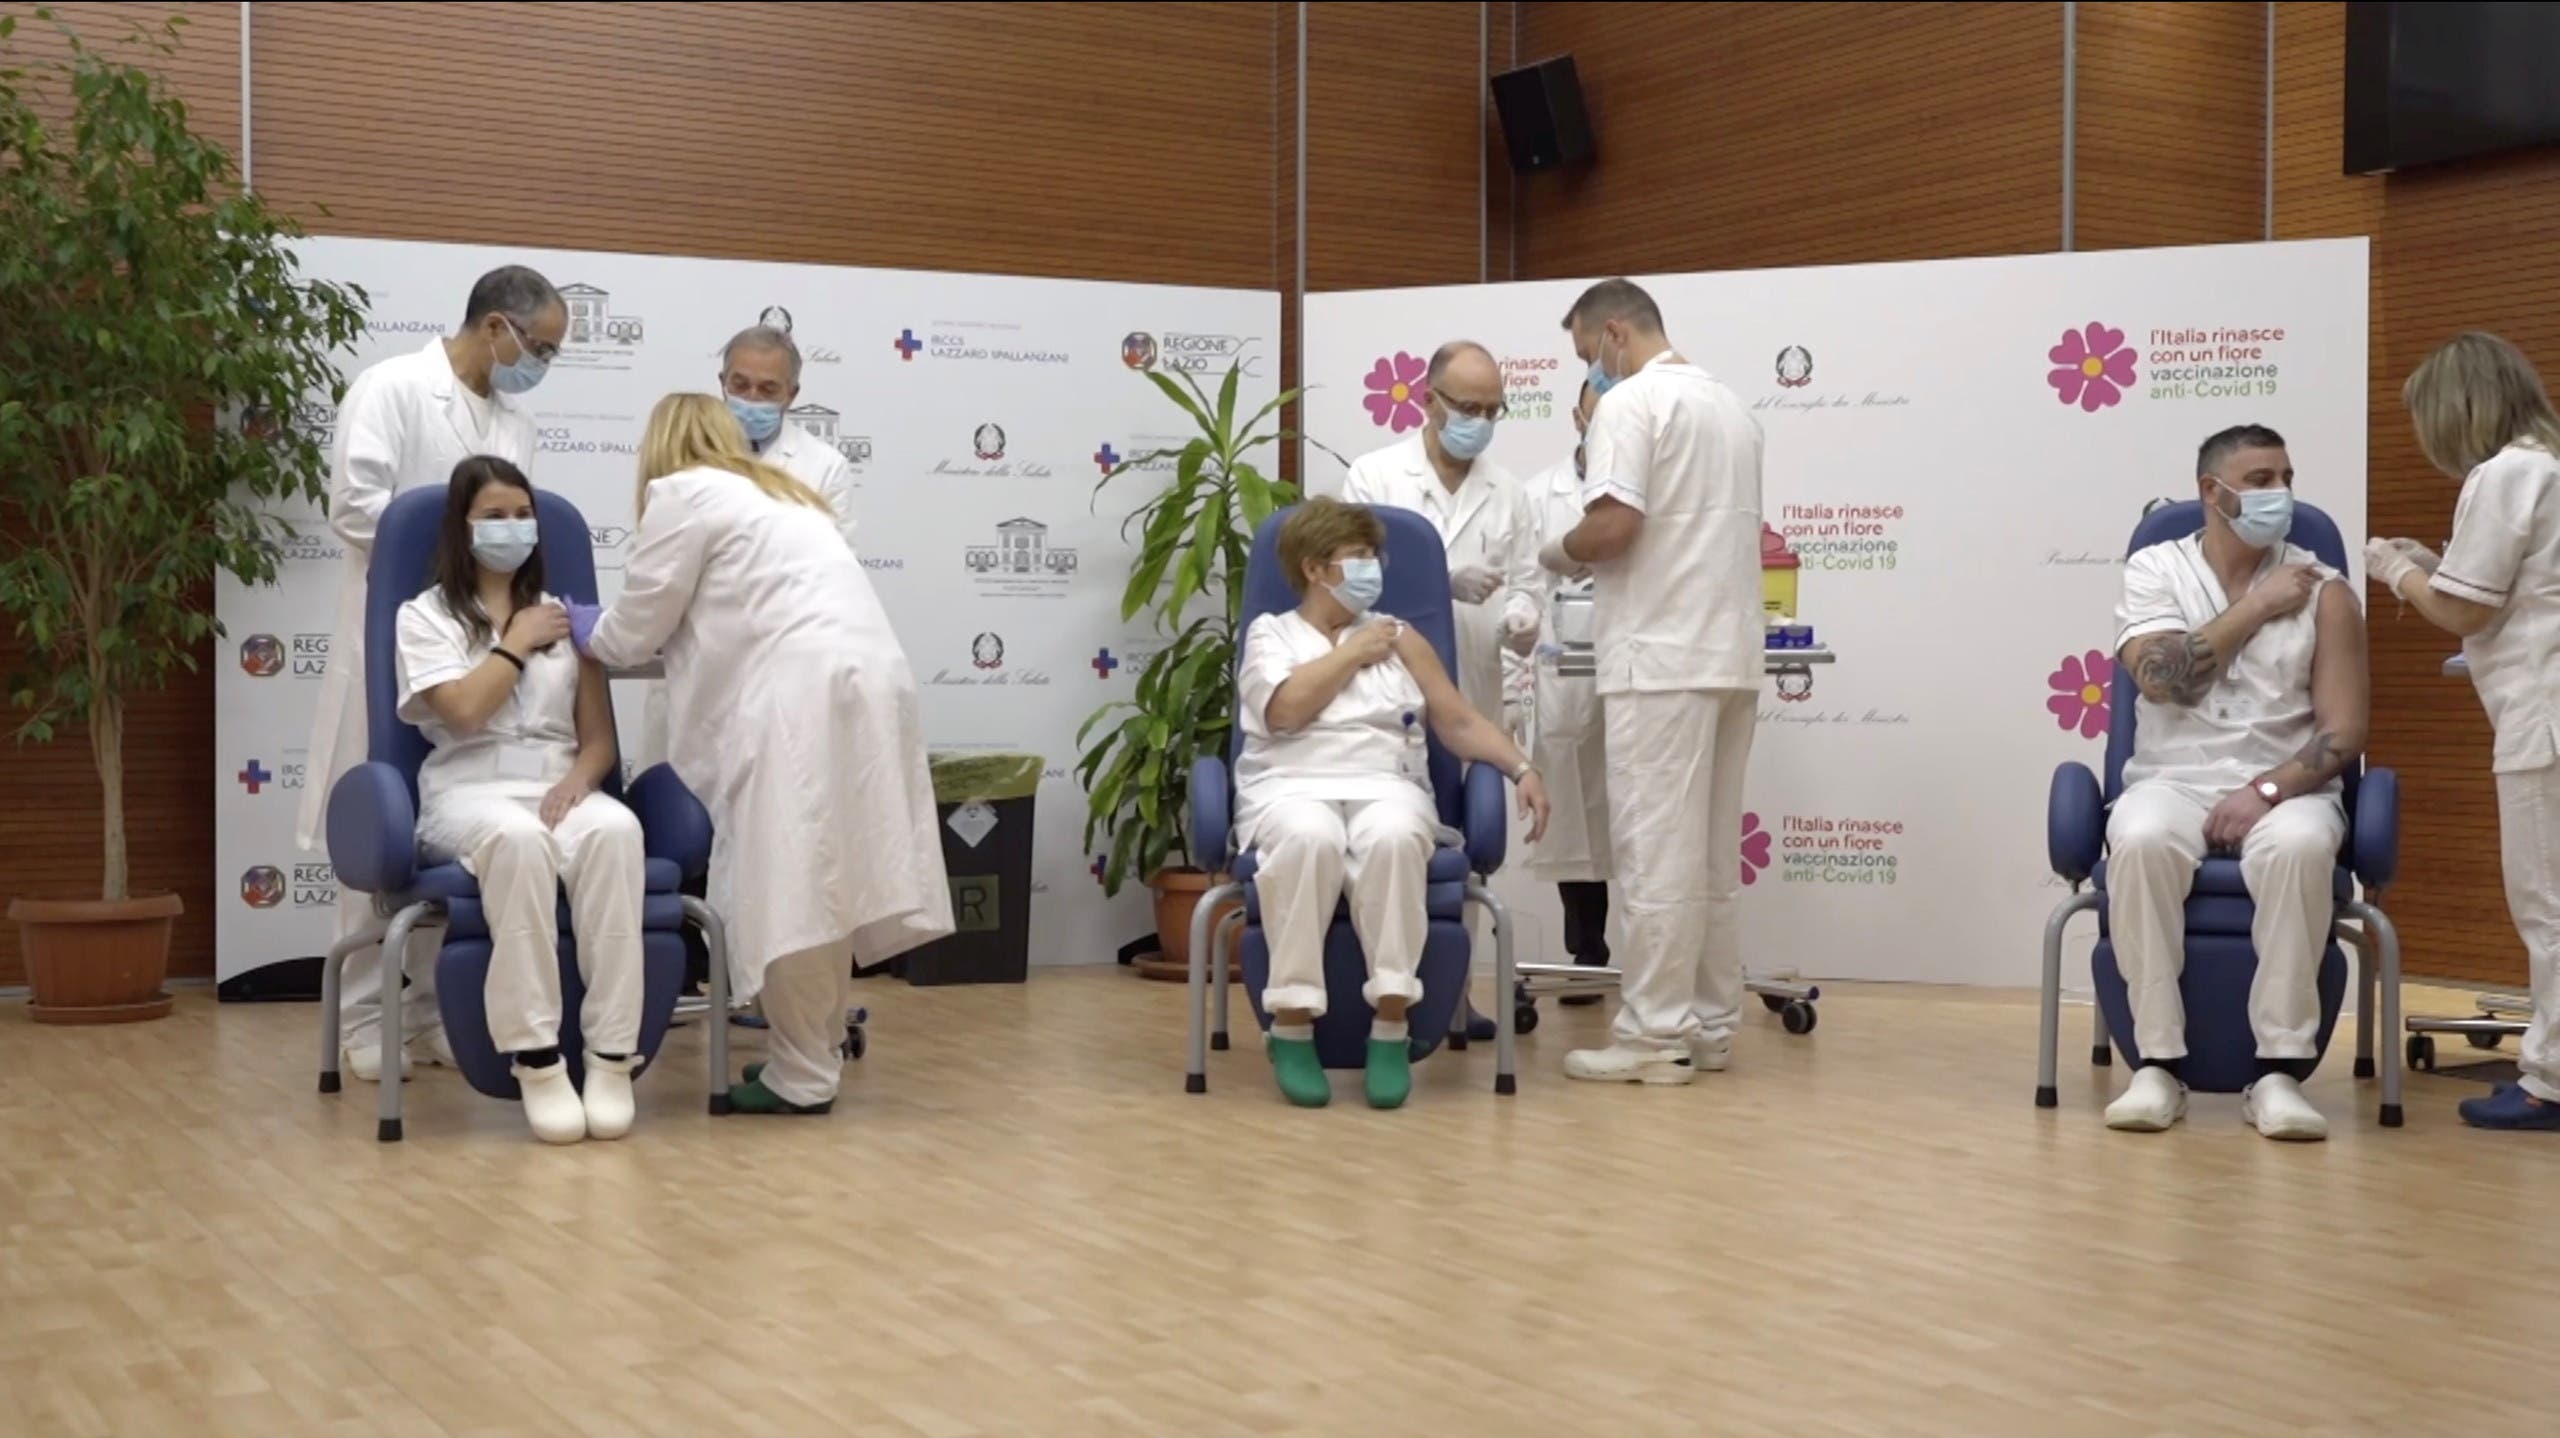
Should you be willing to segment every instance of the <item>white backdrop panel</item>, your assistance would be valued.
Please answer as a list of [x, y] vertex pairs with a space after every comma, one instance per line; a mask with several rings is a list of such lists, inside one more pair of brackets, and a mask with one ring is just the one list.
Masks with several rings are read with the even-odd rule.
[[[1141, 493], [1133, 479], [1092, 500], [1101, 469], [1176, 432], [1174, 412], [1137, 368], [1181, 364], [1216, 375], [1234, 358], [1247, 369], [1241, 402], [1256, 407], [1276, 392], [1278, 301], [1271, 293], [317, 237], [300, 247], [309, 273], [363, 285], [373, 298], [372, 326], [346, 373], [452, 330], [474, 278], [500, 263], [531, 263], [561, 286], [574, 311], [570, 343], [529, 402], [541, 431], [534, 481], [568, 496], [591, 521], [604, 595], [616, 594], [632, 532], [636, 447], [649, 407], [670, 390], [715, 390], [718, 349], [732, 333], [760, 319], [789, 327], [807, 360], [795, 421], [839, 445], [860, 476], [858, 548], [920, 679], [929, 740], [938, 749], [1027, 750], [1047, 759], [1036, 824], [1033, 963], [1099, 962], [1152, 927], [1143, 892], [1106, 902], [1080, 843], [1084, 802], [1073, 777], [1073, 731], [1095, 705], [1130, 691], [1129, 655], [1149, 653], [1148, 632], [1120, 623], [1117, 603], [1130, 563], [1118, 522]], [[277, 587], [219, 586], [218, 610], [229, 633], [217, 682], [217, 963], [222, 978], [327, 948], [333, 885], [324, 856], [295, 853], [292, 838], [311, 712], [326, 663], [341, 550], [316, 513], [300, 513], [301, 539]], [[623, 734], [637, 739], [637, 694], [619, 685]]]
[[[1751, 403], [1766, 431], [1765, 515], [1803, 554], [1801, 617], [1842, 657], [1800, 701], [1764, 691], [1744, 850], [1748, 953], [1753, 968], [1831, 977], [2006, 985], [2034, 983], [2041, 923], [2061, 895], [2044, 859], [2044, 795], [2057, 762], [2102, 760], [2102, 721], [2081, 700], [2105, 686], [2123, 546], [2148, 500], [2193, 497], [2194, 451], [2206, 434], [2238, 422], [2268, 423], [2289, 439], [2301, 497], [2334, 517], [2352, 549], [2364, 538], [2367, 293], [2365, 241], [2360, 239], [1639, 278], [1661, 303], [1675, 344]], [[1490, 454], [1523, 479], [1572, 451], [1568, 409], [1584, 372], [1558, 322], [1586, 280], [1309, 295], [1305, 315], [1308, 432], [1349, 457], [1388, 442], [1420, 413], [1394, 403], [1392, 385], [1446, 338], [1475, 338], [1504, 360], [1513, 412]], [[1562, 959], [1554, 890], [1529, 880], [1517, 845], [1498, 887], [1526, 918], [1522, 955]], [[2062, 385], [2053, 373], [2094, 340], [2131, 384]], [[1339, 492], [1341, 467], [1312, 452], [1314, 490]]]

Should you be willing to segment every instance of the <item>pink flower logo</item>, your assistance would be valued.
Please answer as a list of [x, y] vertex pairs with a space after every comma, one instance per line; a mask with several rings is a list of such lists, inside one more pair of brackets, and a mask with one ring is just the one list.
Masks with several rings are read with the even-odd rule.
[[1755, 884], [1759, 873], [1770, 867], [1773, 838], [1770, 832], [1762, 828], [1760, 817], [1755, 813], [1745, 813], [1741, 846], [1741, 882], [1746, 885]]
[[2064, 657], [2058, 670], [2049, 676], [2050, 695], [2045, 705], [2058, 719], [2058, 728], [2067, 733], [2076, 727], [2083, 738], [2094, 739], [2106, 734], [2111, 717], [2110, 696], [2115, 670], [2115, 662], [2103, 653], [2092, 650], [2083, 655]]
[[1426, 361], [1399, 350], [1392, 359], [1379, 358], [1365, 380], [1363, 402], [1375, 423], [1399, 434], [1424, 423], [1423, 403], [1426, 397]]
[[2087, 413], [2117, 404], [2136, 378], [2134, 349], [2124, 344], [2124, 332], [2093, 321], [2082, 330], [2065, 330], [2059, 343], [2049, 350], [2049, 360], [2056, 366], [2048, 373], [2048, 383], [2056, 389], [2060, 403], [2076, 403]]

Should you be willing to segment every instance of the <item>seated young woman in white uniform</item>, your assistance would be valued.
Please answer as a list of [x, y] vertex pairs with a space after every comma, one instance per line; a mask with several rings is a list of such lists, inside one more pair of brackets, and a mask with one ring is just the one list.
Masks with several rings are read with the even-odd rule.
[[1249, 626], [1239, 666], [1239, 707], [1246, 738], [1236, 765], [1239, 835], [1259, 861], [1257, 884], [1272, 963], [1262, 1002], [1272, 1018], [1268, 1050], [1283, 1094], [1297, 1106], [1323, 1106], [1331, 1093], [1313, 1042], [1313, 1022], [1327, 1010], [1322, 951], [1337, 904], [1345, 897], [1370, 970], [1362, 995], [1377, 1010], [1366, 1060], [1365, 1092], [1372, 1107], [1397, 1108], [1411, 1090], [1405, 1009], [1422, 991], [1417, 972], [1426, 932], [1425, 879], [1439, 824], [1428, 775], [1426, 730], [1461, 759], [1494, 764], [1514, 779], [1535, 841], [1547, 823], [1548, 798], [1529, 760], [1498, 726], [1467, 704], [1426, 639], [1398, 620], [1367, 614], [1382, 593], [1384, 525], [1369, 509], [1319, 497], [1302, 505], [1282, 526], [1277, 547], [1286, 578], [1303, 599], [1297, 610], [1264, 615]]
[[[532, 488], [512, 462], [473, 455], [453, 471], [431, 586], [397, 616], [399, 711], [434, 747], [420, 770], [419, 844], [431, 861], [458, 861], [477, 878], [492, 942], [484, 1005], [493, 1042], [510, 1057], [534, 1134], [552, 1144], [621, 1137], [634, 1121], [632, 1085], [643, 995], [641, 924], [645, 860], [640, 826], [625, 806], [596, 791], [617, 761], [605, 675], [571, 648], [565, 608], [544, 592]], [[557, 1042], [562, 1008], [556, 911], [561, 884], [567, 887], [585, 996], [580, 1017], [587, 1077], [583, 1096], [571, 1082]]]

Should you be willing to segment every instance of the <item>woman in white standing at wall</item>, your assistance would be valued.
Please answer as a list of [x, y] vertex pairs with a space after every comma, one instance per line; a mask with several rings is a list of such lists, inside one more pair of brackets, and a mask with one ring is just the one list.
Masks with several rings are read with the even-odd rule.
[[[598, 790], [618, 760], [604, 671], [572, 653], [564, 608], [544, 591], [534, 496], [522, 471], [503, 458], [473, 455], [453, 471], [431, 585], [398, 611], [396, 656], [400, 718], [419, 727], [433, 748], [419, 772], [419, 843], [436, 861], [457, 860], [478, 880], [491, 942], [484, 1008], [494, 1046], [510, 1057], [530, 1126], [547, 1143], [619, 1138], [630, 1129], [644, 986], [641, 929], [645, 860], [641, 828], [629, 809]], [[556, 907], [566, 884], [581, 977], [586, 1089], [573, 1087], [557, 1038], [562, 1012]]]
[[[1534, 666], [1534, 732], [1532, 754], [1557, 811], [1542, 840], [1530, 849], [1530, 871], [1557, 884], [1564, 917], [1563, 942], [1578, 966], [1606, 967], [1610, 957], [1606, 935], [1612, 855], [1608, 823], [1607, 763], [1596, 676], [1567, 677], [1549, 662]], [[1574, 454], [1533, 478], [1526, 494], [1540, 525], [1538, 544], [1555, 543], [1584, 518], [1582, 437], [1597, 397], [1585, 382], [1570, 413], [1578, 436]], [[1555, 644], [1553, 596], [1565, 592], [1592, 593], [1592, 581], [1542, 573], [1547, 582], [1546, 642]], [[1567, 994], [1560, 1002], [1576, 1006], [1598, 1003], [1602, 993]]]
[[2465, 476], [2448, 547], [2440, 558], [2413, 540], [2372, 539], [2365, 554], [2369, 575], [2434, 624], [2462, 638], [2470, 674], [2495, 732], [2491, 762], [2499, 799], [2502, 866], [2512, 917], [2529, 952], [2533, 1011], [2520, 1056], [2521, 1081], [2459, 1105], [2463, 1120], [2477, 1127], [2560, 1132], [2560, 420], [2532, 364], [2512, 344], [2476, 331], [2449, 341], [2413, 371], [2403, 391], [2422, 451], [2447, 476]]
[[876, 964], [953, 931], [914, 676], [876, 596], [824, 498], [788, 473], [754, 458], [724, 401], [708, 394], [672, 394], [654, 407], [641, 448], [638, 532], [619, 599], [602, 612], [572, 607], [579, 647], [610, 666], [633, 665], [663, 651], [667, 673], [672, 767], [708, 809], [716, 830], [707, 897], [728, 923], [732, 984], [740, 1001], [761, 996], [771, 1056], [730, 1091], [732, 1111], [759, 1114], [826, 1113], [836, 1096], [852, 963]]

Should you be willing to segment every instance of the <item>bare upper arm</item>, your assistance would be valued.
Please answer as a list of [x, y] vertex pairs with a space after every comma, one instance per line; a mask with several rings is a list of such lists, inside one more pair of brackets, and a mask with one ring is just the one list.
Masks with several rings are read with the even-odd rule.
[[1429, 641], [1410, 624], [1404, 624], [1395, 643], [1395, 652], [1422, 691], [1426, 708], [1433, 716], [1443, 717], [1455, 711], [1447, 707], [1453, 704], [1463, 706], [1466, 702], [1450, 678]]
[[2343, 579], [2324, 584], [2317, 597], [2312, 685], [2315, 714], [2325, 726], [2362, 714], [2368, 701], [2366, 629], [2362, 609]]

